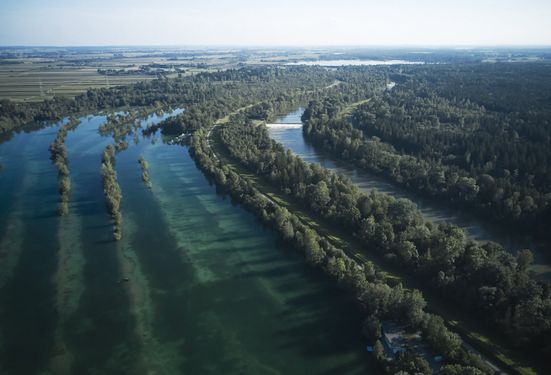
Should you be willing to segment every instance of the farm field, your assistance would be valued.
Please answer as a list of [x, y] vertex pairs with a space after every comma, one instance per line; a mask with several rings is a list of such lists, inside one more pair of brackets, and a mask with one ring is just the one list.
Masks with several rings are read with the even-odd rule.
[[[0, 53], [0, 100], [7, 99], [18, 101], [34, 102], [57, 97], [73, 97], [89, 89], [98, 89], [130, 84], [141, 81], [147, 81], [158, 78], [161, 74], [166, 77], [173, 78], [179, 74], [174, 70], [159, 71], [160, 74], [139, 72], [140, 68], [160, 64], [182, 69], [181, 75], [191, 75], [210, 70], [214, 67], [225, 69], [227, 55], [208, 55], [190, 58], [184, 57], [178, 59], [170, 58], [164, 55], [129, 53], [123, 54], [98, 52], [86, 54], [62, 54], [61, 58], [37, 57], [15, 54], [11, 53], [7, 54], [4, 49], [4, 54]], [[110, 75], [100, 74], [97, 70], [126, 70], [132, 74]], [[8, 54], [8, 58], [1, 57]]]

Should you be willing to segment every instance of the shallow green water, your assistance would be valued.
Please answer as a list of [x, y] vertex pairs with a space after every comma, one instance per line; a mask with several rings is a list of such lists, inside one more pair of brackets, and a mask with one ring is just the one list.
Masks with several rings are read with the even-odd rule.
[[[0, 162], [5, 166], [0, 175], [0, 242], [2, 249], [0, 287], [0, 373], [17, 374], [50, 373], [94, 374], [99, 373], [128, 374], [294, 374], [377, 373], [364, 350], [366, 343], [360, 333], [362, 316], [353, 303], [332, 281], [306, 265], [301, 256], [282, 244], [249, 213], [217, 193], [195, 166], [185, 147], [165, 144], [160, 140], [143, 139], [117, 155], [116, 168], [123, 195], [123, 239], [117, 243], [113, 241], [111, 223], [106, 212], [100, 177], [100, 160], [103, 149], [112, 139], [99, 137], [96, 130], [103, 117], [90, 117], [66, 137], [72, 186], [70, 215], [62, 220], [55, 215], [57, 200], [57, 172], [48, 158], [47, 145], [55, 138], [56, 127], [19, 135], [0, 145]], [[142, 181], [138, 158], [142, 153], [149, 164], [152, 188], [148, 189]]]
[[12, 368], [19, 370], [15, 373], [33, 373], [37, 364], [46, 361], [53, 341], [50, 333], [55, 323], [55, 304], [51, 303], [55, 290], [51, 278], [56, 266], [57, 232], [58, 218], [54, 215], [57, 204], [57, 172], [49, 159], [48, 145], [55, 138], [57, 126], [40, 130], [31, 134], [18, 134], [9, 142], [0, 144], [0, 162], [3, 166], [0, 178], [0, 236], [0, 339], [0, 374]]

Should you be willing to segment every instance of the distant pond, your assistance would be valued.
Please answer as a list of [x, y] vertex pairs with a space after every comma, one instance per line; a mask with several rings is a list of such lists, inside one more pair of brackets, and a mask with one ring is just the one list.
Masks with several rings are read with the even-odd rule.
[[340, 66], [366, 66], [389, 65], [420, 65], [425, 63], [420, 61], [396, 60], [398, 59], [386, 60], [376, 60], [344, 59], [338, 59], [334, 60], [325, 60], [305, 61], [301, 61], [289, 63], [285, 65], [294, 65], [317, 66], [333, 67]]

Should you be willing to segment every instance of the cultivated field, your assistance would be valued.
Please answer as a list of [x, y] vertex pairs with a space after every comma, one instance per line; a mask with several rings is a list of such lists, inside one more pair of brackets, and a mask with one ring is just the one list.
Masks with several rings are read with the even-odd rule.
[[117, 76], [108, 77], [97, 73], [97, 68], [89, 66], [64, 66], [60, 64], [50, 64], [46, 62], [39, 62], [25, 61], [24, 63], [0, 65], [0, 99], [11, 99], [21, 101], [38, 101], [55, 96], [65, 96], [72, 97], [90, 88], [99, 88], [127, 84], [143, 80], [150, 80], [156, 76], [139, 75]]
[[[65, 55], [60, 59], [44, 57], [30, 57], [25, 55], [19, 58], [0, 58], [0, 99], [10, 99], [16, 101], [39, 101], [57, 96], [72, 97], [91, 88], [105, 88], [113, 86], [130, 84], [135, 82], [154, 79], [159, 76], [152, 74], [143, 74], [137, 73], [125, 75], [105, 75], [98, 73], [98, 69], [107, 70], [137, 70], [141, 67], [156, 64], [168, 65], [186, 70], [184, 75], [195, 74], [202, 71], [209, 70], [213, 67], [224, 68], [227, 61], [217, 56], [206, 56], [202, 58], [185, 59], [187, 58], [170, 59], [162, 55], [108, 54], [79, 55], [77, 59], [72, 55]], [[174, 72], [164, 72], [165, 76], [172, 77], [178, 74]]]

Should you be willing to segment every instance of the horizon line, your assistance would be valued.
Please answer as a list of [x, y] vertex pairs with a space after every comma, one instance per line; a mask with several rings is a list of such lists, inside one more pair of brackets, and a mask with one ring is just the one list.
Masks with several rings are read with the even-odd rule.
[[198, 44], [0, 44], [0, 48], [15, 48], [19, 47], [26, 48], [126, 48], [131, 47], [154, 48], [254, 48], [340, 48], [344, 49], [361, 48], [386, 48], [390, 49], [407, 48], [442, 49], [457, 49], [500, 48], [551, 48], [551, 44], [295, 44]]

